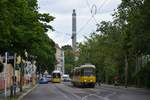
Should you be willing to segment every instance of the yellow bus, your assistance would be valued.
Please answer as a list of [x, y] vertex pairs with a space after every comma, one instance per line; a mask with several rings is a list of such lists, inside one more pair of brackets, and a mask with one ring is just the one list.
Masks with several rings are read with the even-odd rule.
[[61, 72], [57, 70], [54, 70], [52, 73], [52, 78], [51, 82], [56, 83], [60, 83], [61, 81]]
[[90, 64], [84, 64], [86, 65], [82, 65], [78, 67], [76, 67], [72, 70], [71, 75], [72, 81], [71, 81], [74, 86], [85, 87], [90, 87], [94, 88], [95, 86], [96, 80], [95, 69], [96, 69], [94, 65]]

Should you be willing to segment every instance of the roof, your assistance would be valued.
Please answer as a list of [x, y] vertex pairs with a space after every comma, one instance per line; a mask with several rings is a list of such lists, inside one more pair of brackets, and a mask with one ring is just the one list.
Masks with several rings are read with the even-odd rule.
[[80, 68], [88, 67], [95, 68], [95, 65], [89, 64], [83, 64], [85, 65], [81, 65]]
[[61, 71], [57, 70], [55, 70], [51, 73], [61, 73]]
[[86, 68], [94, 68], [95, 69], [96, 68], [95, 65], [89, 64], [83, 64], [85, 65], [80, 65], [80, 67], [76, 67], [71, 71], [81, 70], [79, 69]]
[[69, 75], [67, 74], [62, 75], [65, 77], [69, 77]]

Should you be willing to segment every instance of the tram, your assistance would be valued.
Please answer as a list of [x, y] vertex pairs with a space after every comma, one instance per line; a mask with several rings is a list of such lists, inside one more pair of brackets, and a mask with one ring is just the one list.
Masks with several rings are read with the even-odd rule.
[[57, 70], [54, 70], [52, 73], [52, 78], [51, 82], [56, 83], [60, 83], [61, 81], [61, 72]]
[[72, 70], [71, 74], [71, 77], [72, 81], [71, 81], [74, 86], [83, 87], [89, 87], [94, 88], [95, 87], [96, 79], [96, 74], [95, 69], [96, 69], [94, 65], [90, 64], [85, 64], [78, 67], [76, 67]]

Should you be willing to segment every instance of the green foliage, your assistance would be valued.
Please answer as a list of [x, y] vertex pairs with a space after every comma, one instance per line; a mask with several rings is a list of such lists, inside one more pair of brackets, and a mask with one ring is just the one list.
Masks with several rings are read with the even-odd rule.
[[75, 59], [74, 61], [74, 55], [72, 47], [70, 45], [66, 45], [61, 48], [64, 50], [65, 62], [65, 72], [66, 74], [70, 74], [71, 70], [75, 67], [75, 61], [74, 63]]
[[52, 30], [53, 30], [52, 26], [46, 24], [54, 20], [54, 17], [44, 13], [44, 14], [39, 13], [37, 8], [37, 0], [0, 0], [0, 46], [0, 51], [3, 52], [7, 51], [10, 52], [14, 52], [24, 54], [24, 50], [26, 49], [30, 56], [31, 55], [35, 55], [38, 57], [37, 60], [39, 65], [45, 66], [54, 65], [55, 63], [55, 53], [54, 42], [48, 37], [46, 33], [49, 29]]
[[[87, 58], [88, 58], [88, 62], [90, 62], [95, 65], [96, 65], [97, 70], [97, 77], [103, 79], [101, 80], [107, 82], [111, 83], [113, 81], [113, 77], [117, 75], [119, 75], [120, 79], [120, 82], [124, 84], [126, 76], [128, 79], [128, 83], [133, 84], [137, 84], [136, 81], [140, 84], [144, 83], [145, 84], [143, 85], [148, 87], [150, 85], [148, 73], [150, 72], [149, 69], [149, 65], [143, 58], [150, 54], [150, 27], [149, 29], [150, 23], [150, 19], [149, 21], [150, 13], [150, 4], [149, 0], [122, 0], [122, 2], [118, 7], [116, 11], [113, 16], [114, 18], [115, 19], [111, 22], [107, 22], [103, 21], [99, 24], [98, 23], [96, 32], [92, 33], [90, 37], [83, 43], [80, 43], [79, 46], [80, 51], [80, 55], [78, 63], [83, 63], [87, 62]], [[128, 66], [127, 74], [125, 77], [125, 66], [127, 67]], [[125, 57], [127, 57], [127, 62], [125, 62]], [[147, 63], [139, 63], [141, 62], [145, 62]], [[141, 59], [141, 61], [138, 60]], [[136, 69], [138, 68], [139, 70]], [[136, 78], [134, 77], [137, 76]]]

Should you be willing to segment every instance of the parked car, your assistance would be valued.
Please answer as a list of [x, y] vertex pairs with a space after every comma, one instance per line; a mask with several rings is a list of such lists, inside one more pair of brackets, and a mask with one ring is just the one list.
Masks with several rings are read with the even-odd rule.
[[39, 80], [39, 84], [48, 84], [48, 80], [44, 77], [43, 77]]

